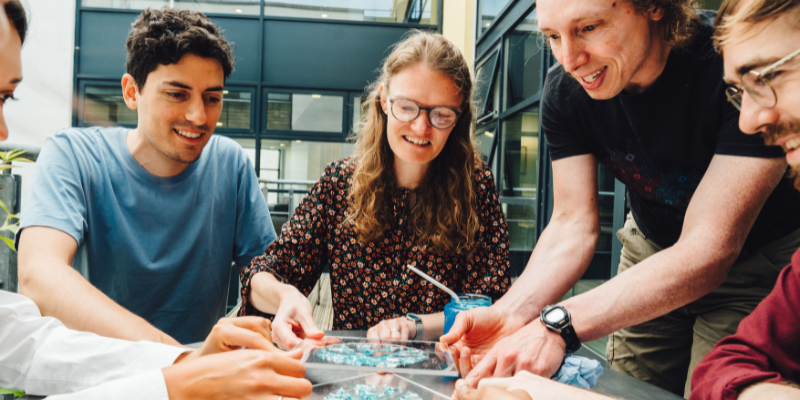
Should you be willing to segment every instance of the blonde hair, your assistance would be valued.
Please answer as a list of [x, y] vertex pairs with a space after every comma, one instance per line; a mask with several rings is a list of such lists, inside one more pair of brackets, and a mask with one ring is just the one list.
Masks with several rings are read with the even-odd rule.
[[385, 61], [379, 79], [370, 86], [368, 99], [362, 106], [361, 128], [355, 135], [355, 166], [350, 193], [350, 220], [354, 221], [354, 229], [361, 242], [380, 240], [393, 218], [392, 198], [397, 186], [394, 168], [394, 155], [387, 140], [387, 117], [381, 107], [381, 84], [388, 89], [394, 76], [407, 68], [422, 64], [451, 78], [462, 96], [461, 113], [442, 151], [430, 164], [426, 174], [416, 191], [416, 201], [409, 215], [408, 224], [414, 232], [421, 247], [443, 252], [470, 252], [480, 225], [477, 208], [477, 195], [473, 186], [480, 169], [480, 156], [473, 137], [474, 112], [471, 99], [473, 83], [467, 63], [459, 49], [441, 35], [414, 30], [410, 35], [396, 45]]
[[756, 0], [745, 3], [741, 0], [726, 0], [721, 6], [715, 21], [714, 45], [721, 54], [724, 46], [732, 42], [734, 38], [732, 34], [733, 27], [740, 24], [746, 24], [745, 29], [742, 33], [747, 32], [754, 34], [759, 32], [752, 30], [757, 24], [786, 17], [790, 21], [794, 21], [796, 26], [800, 28], [800, 0]]

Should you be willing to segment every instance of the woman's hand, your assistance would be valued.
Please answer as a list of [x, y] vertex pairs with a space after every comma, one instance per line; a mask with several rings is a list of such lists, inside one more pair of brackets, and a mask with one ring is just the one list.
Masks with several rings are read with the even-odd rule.
[[313, 322], [311, 305], [307, 298], [300, 293], [297, 289], [294, 288], [282, 297], [272, 325], [273, 331], [273, 340], [280, 347], [286, 349], [292, 349], [301, 343], [305, 338], [320, 339], [325, 335]]
[[368, 330], [367, 334], [367, 338], [403, 340], [410, 340], [415, 339], [416, 331], [416, 324], [403, 317], [402, 317], [382, 321]]
[[509, 391], [503, 388], [494, 386], [485, 386], [478, 389], [474, 389], [465, 380], [459, 380], [456, 384], [456, 390], [453, 394], [452, 399], [457, 400], [532, 400], [532, 397], [528, 393], [523, 390], [519, 390]]
[[464, 380], [459, 380], [456, 384], [456, 391], [453, 395], [453, 399], [467, 400], [490, 399], [524, 399], [528, 400], [532, 398], [536, 400], [611, 400], [610, 398], [590, 391], [574, 387], [533, 374], [527, 371], [522, 371], [509, 378], [487, 378], [480, 381], [478, 389], [474, 389]]
[[204, 356], [239, 349], [243, 347], [268, 351], [277, 351], [272, 342], [270, 321], [260, 317], [221, 318], [218, 322], [200, 348], [178, 359], [175, 363], [184, 362]]
[[179, 363], [162, 370], [170, 400], [197, 399], [221, 400], [226, 399], [253, 399], [276, 400], [283, 395], [285, 400], [305, 398], [310, 395], [312, 390], [311, 383], [303, 377], [305, 373], [305, 366], [299, 360], [302, 356], [302, 352], [285, 353], [278, 351], [273, 352], [247, 349], [216, 354]]

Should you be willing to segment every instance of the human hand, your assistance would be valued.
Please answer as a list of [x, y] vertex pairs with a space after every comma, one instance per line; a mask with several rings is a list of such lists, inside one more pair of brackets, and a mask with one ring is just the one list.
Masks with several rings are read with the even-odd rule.
[[[515, 332], [525, 324], [511, 317], [494, 307], [482, 307], [460, 312], [457, 316], [449, 332], [441, 337], [441, 341], [449, 346], [460, 372], [461, 376], [467, 376], [471, 370], [499, 341]], [[477, 381], [469, 381], [473, 385], [477, 385]]]
[[305, 398], [311, 394], [311, 382], [305, 379], [306, 368], [299, 360], [303, 352], [293, 351], [288, 353], [246, 349], [216, 354], [167, 367], [162, 370], [170, 400], [196, 400], [253, 399], [276, 400], [282, 395], [285, 400]]
[[400, 340], [411, 340], [416, 338], [411, 336], [413, 331], [416, 336], [416, 325], [404, 317], [401, 317], [382, 321], [368, 330], [367, 338]]
[[[455, 400], [533, 400], [529, 393], [523, 390], [519, 390], [509, 391], [503, 388], [495, 386], [487, 386], [475, 389], [463, 380], [458, 380], [456, 384], [456, 389], [451, 398]], [[539, 399], [537, 395], [537, 400]]]
[[[479, 392], [484, 389], [495, 388], [504, 390], [510, 392], [523, 391], [536, 400], [611, 400], [608, 397], [586, 390], [567, 385], [550, 379], [533, 374], [527, 371], [522, 371], [510, 378], [488, 378], [480, 381], [477, 391], [471, 388], [468, 384], [464, 384], [465, 388], [463, 392], [468, 393]], [[460, 396], [461, 388], [457, 382], [457, 390], [453, 397], [454, 399]], [[460, 397], [461, 400], [470, 400], [476, 397]]]
[[274, 342], [280, 347], [286, 349], [291, 349], [300, 344], [305, 338], [316, 339], [321, 339], [325, 334], [313, 322], [311, 305], [307, 298], [295, 289], [282, 298], [274, 319], [272, 325]]
[[490, 377], [509, 377], [523, 371], [528, 371], [534, 374], [548, 378], [555, 374], [560, 366], [566, 353], [566, 345], [560, 335], [548, 329], [537, 319], [511, 335], [498, 341], [494, 346], [469, 373], [465, 379], [472, 386], [476, 386], [482, 379]]
[[239, 349], [243, 347], [268, 351], [277, 351], [272, 342], [270, 321], [260, 317], [222, 318], [218, 321], [200, 348], [179, 359], [175, 363], [188, 361], [200, 357], [223, 352]]

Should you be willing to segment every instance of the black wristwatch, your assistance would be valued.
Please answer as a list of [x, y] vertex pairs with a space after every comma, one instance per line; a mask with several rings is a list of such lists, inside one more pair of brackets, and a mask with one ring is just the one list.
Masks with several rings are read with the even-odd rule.
[[422, 320], [419, 315], [412, 313], [407, 313], [405, 317], [410, 321], [414, 323], [416, 327], [415, 334], [411, 340], [420, 340], [423, 333], [423, 329]]
[[570, 314], [563, 306], [557, 305], [548, 305], [540, 312], [540, 320], [548, 329], [557, 333], [564, 339], [567, 353], [572, 353], [580, 349], [581, 343], [574, 329], [571, 324]]

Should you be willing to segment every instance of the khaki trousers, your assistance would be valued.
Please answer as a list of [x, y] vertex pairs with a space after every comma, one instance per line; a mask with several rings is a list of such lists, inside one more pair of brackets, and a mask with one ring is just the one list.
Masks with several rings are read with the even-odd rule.
[[[609, 336], [607, 347], [607, 358], [612, 369], [632, 376], [688, 398], [691, 386], [691, 376], [695, 367], [720, 339], [735, 333], [740, 321], [752, 312], [762, 299], [770, 293], [782, 268], [790, 263], [792, 254], [800, 247], [800, 229], [786, 236], [759, 248], [734, 263], [724, 283], [712, 292], [698, 300], [656, 319], [618, 331]], [[616, 233], [623, 245], [618, 274], [663, 249], [642, 234], [630, 213], [623, 228]]]

